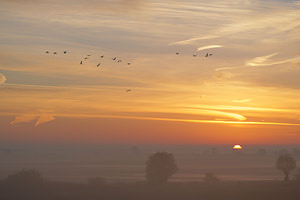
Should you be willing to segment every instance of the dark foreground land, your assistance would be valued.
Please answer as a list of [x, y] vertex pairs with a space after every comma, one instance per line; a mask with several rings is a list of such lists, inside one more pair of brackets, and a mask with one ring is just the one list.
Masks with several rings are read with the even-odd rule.
[[169, 183], [162, 185], [156, 186], [145, 183], [134, 183], [102, 184], [83, 184], [52, 182], [47, 182], [35, 184], [23, 183], [14, 183], [0, 182], [0, 200], [9, 200], [13, 199], [20, 200], [90, 200], [162, 200], [236, 200], [300, 200], [300, 184], [296, 182], [270, 181], [243, 181], [227, 182], [223, 182], [209, 183], [204, 182], [184, 183]]

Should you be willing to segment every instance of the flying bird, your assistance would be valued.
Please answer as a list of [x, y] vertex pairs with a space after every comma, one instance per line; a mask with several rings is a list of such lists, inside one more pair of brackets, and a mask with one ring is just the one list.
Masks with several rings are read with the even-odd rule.
[[57, 52], [52, 53], [55, 54], [57, 54]]
[[205, 56], [206, 57], [208, 57], [209, 56], [208, 52]]
[[87, 60], [89, 58], [87, 57], [83, 59]]
[[103, 55], [100, 57], [103, 58], [105, 56]]
[[212, 56], [214, 54], [209, 54], [209, 56]]
[[68, 52], [66, 51], [62, 52], [65, 54]]
[[102, 64], [100, 63], [98, 63], [97, 66], [98, 67]]
[[131, 65], [130, 61], [129, 63], [128, 61], [127, 65]]
[[176, 52], [176, 55], [179, 55], [179, 52]]
[[118, 60], [118, 63], [122, 62], [122, 60]]
[[115, 57], [113, 58], [112, 59], [112, 60], [116, 60], [116, 57]]
[[48, 51], [44, 52], [48, 54], [50, 52]]
[[131, 90], [132, 89], [127, 89], [126, 92], [130, 92]]

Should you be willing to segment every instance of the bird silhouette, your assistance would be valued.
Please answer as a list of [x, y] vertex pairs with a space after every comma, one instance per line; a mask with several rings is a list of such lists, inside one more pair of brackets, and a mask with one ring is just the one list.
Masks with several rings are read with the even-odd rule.
[[179, 52], [176, 52], [176, 55], [179, 55]]
[[81, 61], [80, 63], [82, 66], [83, 62], [83, 61]]
[[105, 56], [103, 55], [100, 57], [103, 58]]
[[209, 56], [212, 56], [214, 54], [209, 54]]
[[113, 58], [112, 59], [112, 60], [116, 60], [116, 57], [115, 57]]
[[131, 90], [132, 89], [127, 89], [126, 92], [130, 92]]
[[83, 58], [86, 60], [89, 58], [87, 57]]
[[130, 61], [129, 63], [128, 61], [127, 65], [131, 65]]
[[206, 57], [208, 57], [209, 56], [208, 52], [205, 56]]
[[122, 62], [122, 60], [118, 60], [118, 63]]
[[44, 52], [48, 54], [50, 52], [48, 51]]
[[57, 52], [52, 53], [55, 54], [57, 54]]
[[100, 63], [98, 63], [97, 66], [98, 67], [102, 64]]
[[68, 52], [66, 51], [62, 52], [65, 54]]

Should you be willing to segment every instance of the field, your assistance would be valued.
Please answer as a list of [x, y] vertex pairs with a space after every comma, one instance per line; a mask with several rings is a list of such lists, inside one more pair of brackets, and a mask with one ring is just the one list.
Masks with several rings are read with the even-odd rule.
[[50, 200], [63, 200], [67, 199], [78, 200], [119, 200], [142, 200], [203, 200], [231, 200], [235, 199], [248, 200], [296, 200], [300, 198], [300, 184], [295, 182], [269, 181], [226, 181], [215, 183], [193, 182], [173, 182], [157, 186], [149, 185], [145, 183], [130, 183], [124, 184], [120, 183], [112, 184], [85, 184], [73, 183], [51, 182], [47, 182], [43, 184], [33, 185], [28, 184], [22, 185], [15, 184], [11, 185], [3, 183], [0, 184], [0, 189], [1, 199], [9, 200], [13, 199], [32, 200], [37, 199]]

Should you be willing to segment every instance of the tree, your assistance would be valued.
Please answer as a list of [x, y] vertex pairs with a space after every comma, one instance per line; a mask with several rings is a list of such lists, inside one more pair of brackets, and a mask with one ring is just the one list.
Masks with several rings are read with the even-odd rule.
[[277, 160], [276, 164], [276, 168], [279, 170], [283, 171], [283, 172], [285, 176], [284, 180], [289, 181], [289, 176], [290, 172], [296, 168], [296, 162], [294, 158], [291, 155], [287, 154], [283, 154], [285, 155], [280, 155]]
[[299, 182], [300, 182], [300, 169], [298, 169], [296, 174], [295, 177], [296, 181]]
[[148, 160], [146, 163], [146, 179], [151, 183], [157, 184], [166, 183], [171, 176], [178, 171], [178, 169], [173, 154], [165, 152], [158, 152], [149, 156]]
[[219, 182], [219, 180], [213, 173], [209, 172], [208, 172], [206, 173], [205, 174], [205, 175], [203, 179], [205, 182]]

